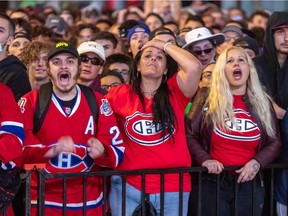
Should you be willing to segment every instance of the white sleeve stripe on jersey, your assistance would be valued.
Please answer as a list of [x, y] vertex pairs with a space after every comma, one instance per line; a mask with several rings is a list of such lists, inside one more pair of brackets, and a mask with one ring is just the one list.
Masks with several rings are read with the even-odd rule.
[[[101, 193], [97, 199], [95, 200], [87, 201], [86, 203], [89, 208], [98, 206], [102, 203], [103, 197], [103, 192], [101, 192]], [[84, 204], [82, 203], [84, 202], [80, 202], [80, 203], [66, 203], [67, 209], [74, 210], [78, 209], [82, 209]], [[62, 208], [63, 204], [63, 203], [56, 202], [50, 201], [45, 201], [45, 206], [52, 206], [58, 208], [56, 207]], [[37, 204], [37, 200], [31, 200], [31, 204]]]
[[12, 125], [16, 126], [24, 128], [22, 127], [24, 127], [22, 123], [17, 122], [13, 121], [3, 121], [2, 123], [1, 121], [1, 126], [8, 125]]
[[26, 148], [44, 148], [47, 146], [40, 144], [34, 144], [32, 145], [28, 145], [24, 146], [24, 150]]

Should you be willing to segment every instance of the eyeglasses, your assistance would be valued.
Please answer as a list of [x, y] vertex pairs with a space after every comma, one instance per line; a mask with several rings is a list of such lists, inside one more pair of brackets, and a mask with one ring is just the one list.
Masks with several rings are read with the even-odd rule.
[[90, 58], [87, 56], [84, 55], [80, 56], [81, 63], [82, 62], [87, 63], [90, 59], [91, 64], [96, 65], [97, 66], [102, 65], [102, 61], [100, 59], [96, 58]]
[[111, 87], [115, 87], [121, 85], [121, 83], [119, 83], [115, 82], [117, 83], [113, 83], [109, 85], [101, 85], [101, 88], [107, 90], [108, 91]]
[[201, 55], [204, 51], [205, 54], [210, 54], [214, 48], [207, 48], [209, 49], [199, 50], [192, 50], [193, 53], [197, 55]]

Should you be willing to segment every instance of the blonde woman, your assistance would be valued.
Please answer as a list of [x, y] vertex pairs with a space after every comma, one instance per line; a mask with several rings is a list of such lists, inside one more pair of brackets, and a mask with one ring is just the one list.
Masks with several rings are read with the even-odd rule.
[[[186, 123], [187, 140], [191, 157], [195, 161], [194, 165], [198, 166], [207, 167], [208, 173], [203, 175], [202, 190], [202, 207], [201, 211], [202, 215], [216, 215], [216, 183], [217, 175], [220, 175], [219, 215], [233, 215], [235, 210], [234, 201], [235, 192], [234, 183], [238, 184], [237, 191], [238, 195], [237, 202], [237, 211], [238, 215], [260, 215], [262, 211], [264, 196], [264, 187], [258, 171], [271, 162], [279, 153], [281, 145], [280, 142], [276, 116], [270, 101], [269, 97], [262, 88], [258, 78], [256, 70], [248, 54], [241, 47], [231, 47], [220, 55], [213, 70], [212, 81], [209, 94], [204, 107], [194, 107], [194, 111]], [[225, 166], [235, 166], [240, 167], [233, 171], [224, 171]], [[253, 182], [254, 178], [256, 182], [256, 188], [255, 199], [253, 202]], [[197, 201], [191, 203], [194, 207], [190, 207], [197, 210]], [[193, 186], [193, 190], [197, 193], [197, 185]], [[195, 197], [192, 191], [192, 202]], [[253, 203], [254, 205], [254, 214], [253, 213]]]

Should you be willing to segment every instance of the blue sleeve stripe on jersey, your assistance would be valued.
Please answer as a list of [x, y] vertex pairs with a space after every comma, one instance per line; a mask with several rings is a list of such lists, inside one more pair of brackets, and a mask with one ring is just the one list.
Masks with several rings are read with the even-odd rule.
[[123, 161], [124, 155], [124, 147], [119, 147], [112, 145], [111, 145], [113, 150], [114, 150], [117, 160], [116, 162], [116, 166]]
[[12, 161], [9, 162], [5, 164], [2, 163], [1, 168], [5, 170], [8, 170], [13, 168], [17, 165]]
[[22, 123], [15, 122], [11, 121], [6, 121], [1, 123], [2, 127], [1, 128], [0, 133], [8, 133], [16, 135], [20, 140], [21, 143], [23, 144], [25, 132], [24, 134], [24, 128]]

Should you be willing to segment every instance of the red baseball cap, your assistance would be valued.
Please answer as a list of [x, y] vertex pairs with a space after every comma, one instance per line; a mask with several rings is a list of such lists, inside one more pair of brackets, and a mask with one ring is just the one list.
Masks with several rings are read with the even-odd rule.
[[288, 28], [288, 24], [284, 24], [282, 25], [273, 27], [272, 29], [275, 30], [275, 29]]

